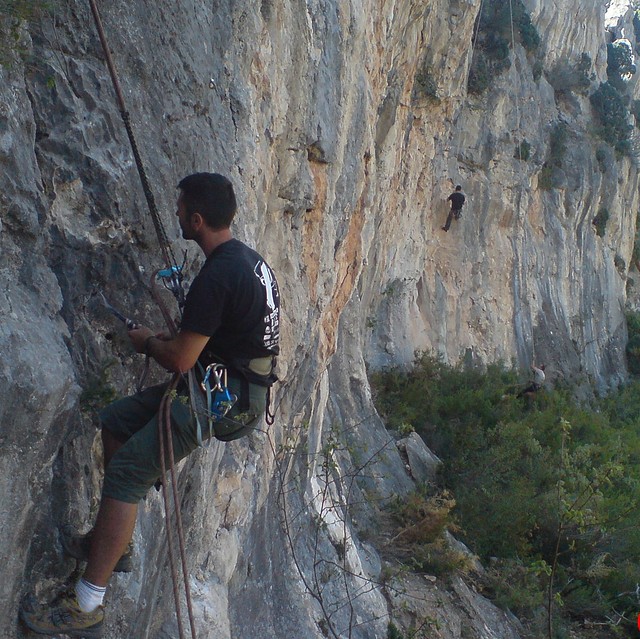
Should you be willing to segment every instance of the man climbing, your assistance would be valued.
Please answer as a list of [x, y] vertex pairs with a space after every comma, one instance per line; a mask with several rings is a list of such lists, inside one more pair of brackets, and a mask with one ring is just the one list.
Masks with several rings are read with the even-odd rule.
[[524, 396], [530, 397], [536, 394], [542, 387], [546, 379], [545, 372], [545, 366], [543, 364], [538, 367], [534, 365], [530, 366], [533, 372], [533, 379], [532, 383], [518, 393], [516, 397], [520, 398]]
[[[229, 228], [236, 211], [236, 199], [231, 181], [219, 174], [199, 173], [184, 178], [178, 186], [177, 214], [183, 237], [198, 244], [207, 259], [188, 291], [179, 333], [174, 337], [141, 326], [128, 331], [135, 351], [151, 356], [164, 368], [177, 373], [185, 373], [198, 362], [205, 366], [213, 362], [221, 362], [227, 365], [229, 390], [238, 396], [238, 402], [215, 427], [215, 436], [225, 441], [237, 438], [259, 425], [266, 406], [267, 388], [274, 381], [273, 368], [279, 349], [279, 291], [273, 272], [259, 254], [232, 236]], [[65, 634], [84, 637], [99, 637], [104, 620], [103, 599], [112, 571], [130, 571], [130, 544], [136, 521], [138, 502], [161, 476], [158, 431], [158, 409], [167, 384], [150, 388], [109, 405], [100, 413], [105, 471], [101, 503], [93, 530], [85, 536], [62, 535], [61, 541], [66, 554], [88, 562], [84, 574], [72, 590], [59, 596], [52, 604], [21, 612], [21, 618], [30, 629], [41, 634]], [[172, 437], [175, 461], [182, 459], [198, 446], [196, 430], [187, 402], [173, 401], [171, 408]], [[178, 387], [178, 395], [187, 395], [185, 383]]]
[[461, 185], [457, 185], [454, 192], [450, 194], [446, 201], [451, 201], [451, 207], [444, 226], [441, 228], [447, 233], [455, 216], [456, 220], [460, 219], [462, 208], [466, 199], [462, 191]]

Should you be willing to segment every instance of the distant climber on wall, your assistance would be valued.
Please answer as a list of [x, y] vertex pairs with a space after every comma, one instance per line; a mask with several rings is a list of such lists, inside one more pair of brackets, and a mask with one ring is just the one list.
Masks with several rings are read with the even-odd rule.
[[[238, 400], [213, 426], [215, 436], [222, 441], [233, 440], [261, 426], [267, 400], [268, 388], [274, 381], [273, 368], [279, 349], [279, 291], [273, 271], [258, 253], [232, 236], [230, 226], [236, 212], [236, 199], [231, 181], [219, 174], [197, 173], [184, 178], [178, 185], [177, 215], [183, 238], [197, 243], [207, 259], [188, 290], [179, 332], [174, 337], [137, 324], [129, 329], [129, 337], [135, 350], [155, 359], [164, 369], [183, 374], [199, 362], [204, 367], [214, 362], [226, 366], [228, 387]], [[85, 638], [100, 636], [104, 619], [103, 598], [113, 571], [131, 571], [131, 540], [136, 521], [138, 504], [162, 474], [158, 428], [158, 411], [168, 384], [161, 384], [114, 402], [100, 412], [105, 470], [101, 502], [93, 530], [85, 536], [62, 533], [61, 542], [65, 554], [88, 563], [84, 574], [75, 585], [48, 605], [23, 607], [20, 613], [23, 622], [36, 633], [51, 635], [62, 634]], [[171, 439], [176, 462], [198, 448], [197, 428], [186, 401], [173, 401], [171, 405]], [[178, 400], [188, 394], [184, 379], [177, 387]]]
[[546, 379], [545, 372], [545, 365], [543, 364], [538, 367], [534, 365], [530, 366], [533, 372], [533, 379], [532, 383], [518, 393], [516, 397], [520, 398], [524, 396], [533, 396], [541, 389]]
[[449, 230], [451, 223], [454, 218], [457, 220], [461, 217], [462, 208], [465, 202], [465, 195], [463, 194], [461, 185], [457, 185], [454, 192], [450, 194], [446, 201], [451, 201], [451, 207], [444, 226], [441, 228], [446, 232]]

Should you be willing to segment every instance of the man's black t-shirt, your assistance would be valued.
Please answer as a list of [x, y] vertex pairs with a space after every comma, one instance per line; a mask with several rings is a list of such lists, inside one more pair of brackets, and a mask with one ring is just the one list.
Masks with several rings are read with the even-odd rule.
[[465, 197], [460, 191], [456, 191], [450, 195], [447, 199], [451, 202], [451, 208], [454, 210], [461, 210], [463, 206], [465, 201]]
[[238, 240], [232, 239], [218, 246], [209, 256], [190, 287], [186, 300], [181, 328], [211, 337], [205, 350], [229, 363], [235, 358], [246, 358], [250, 359], [277, 355], [279, 351], [279, 318], [280, 302], [278, 285], [272, 270], [258, 253]]

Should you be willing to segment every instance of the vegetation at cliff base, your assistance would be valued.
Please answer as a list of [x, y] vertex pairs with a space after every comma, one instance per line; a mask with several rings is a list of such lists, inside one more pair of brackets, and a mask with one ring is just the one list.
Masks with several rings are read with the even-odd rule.
[[626, 350], [628, 365], [630, 372], [635, 375], [640, 375], [640, 313], [636, 312], [630, 312], [626, 315], [628, 331], [628, 340]]
[[422, 353], [410, 371], [389, 370], [371, 375], [377, 407], [391, 430], [416, 430], [443, 462], [440, 483], [433, 492], [448, 491], [454, 521], [460, 529], [458, 534], [489, 568], [483, 583], [485, 594], [517, 613], [537, 636], [562, 637], [565, 627], [586, 622], [607, 627], [607, 636], [626, 636], [624, 632], [633, 632], [639, 601], [635, 591], [640, 554], [640, 384], [637, 380], [608, 398], [595, 400], [591, 406], [583, 406], [574, 401], [569, 388], [544, 389], [534, 398], [517, 398], [520, 388], [517, 372], [495, 364], [482, 371], [446, 366], [436, 358]]

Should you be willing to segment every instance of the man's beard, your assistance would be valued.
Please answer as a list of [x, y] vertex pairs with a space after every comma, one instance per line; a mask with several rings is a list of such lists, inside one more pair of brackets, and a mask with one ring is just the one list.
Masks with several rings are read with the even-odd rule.
[[181, 234], [183, 239], [190, 240], [196, 239], [195, 238], [195, 236], [192, 230], [187, 227], [180, 224]]

